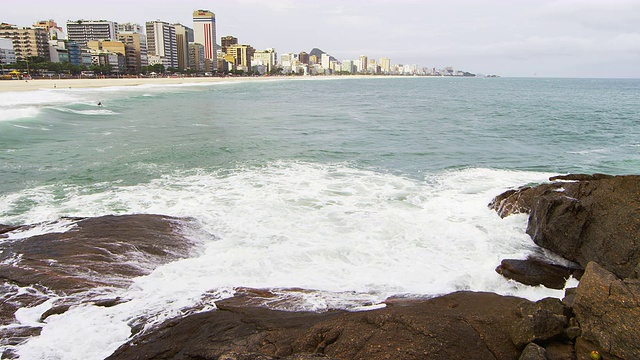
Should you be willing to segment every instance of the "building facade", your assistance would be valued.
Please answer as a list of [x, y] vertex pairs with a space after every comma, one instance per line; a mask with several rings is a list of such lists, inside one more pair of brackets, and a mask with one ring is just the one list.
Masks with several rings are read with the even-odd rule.
[[3, 23], [0, 27], [0, 38], [10, 39], [12, 41], [13, 49], [17, 61], [25, 59], [29, 57], [41, 57], [45, 59], [50, 59], [48, 42], [49, 38], [48, 33], [46, 30], [38, 28], [19, 28], [15, 26]]
[[236, 67], [241, 67], [246, 70], [250, 69], [251, 65], [251, 61], [255, 52], [255, 49], [249, 45], [233, 45], [228, 48], [228, 55], [233, 56], [235, 63]]
[[177, 46], [175, 28], [174, 26], [163, 21], [157, 20], [157, 21], [146, 22], [147, 46], [147, 51], [149, 55], [155, 55], [160, 57], [163, 65], [167, 68], [177, 68], [178, 66]]
[[274, 48], [270, 48], [262, 51], [255, 51], [253, 57], [252, 66], [265, 66], [267, 73], [271, 71], [275, 68], [277, 59], [277, 54]]
[[0, 64], [12, 64], [16, 62], [16, 55], [13, 47], [13, 43], [11, 39], [0, 38]]
[[32, 25], [33, 28], [41, 28], [48, 32], [50, 40], [62, 40], [66, 38], [63, 29], [52, 19], [47, 20], [39, 21]]
[[118, 34], [118, 40], [125, 44], [126, 58], [126, 65], [128, 73], [137, 73], [141, 71], [142, 67], [148, 66], [148, 59], [146, 35], [143, 33], [125, 31]]
[[67, 22], [67, 36], [68, 40], [75, 42], [82, 48], [87, 48], [88, 41], [99, 40], [117, 40], [118, 26], [116, 22], [108, 21], [76, 20], [78, 21], [71, 21]]
[[189, 39], [193, 39], [193, 29], [190, 28], [178, 23], [179, 24], [174, 24], [176, 31], [177, 57], [178, 57], [178, 68], [183, 70], [189, 68]]
[[222, 52], [227, 55], [228, 48], [233, 45], [237, 45], [239, 40], [235, 37], [231, 36], [225, 36], [221, 38], [221, 44]]
[[198, 43], [189, 43], [189, 68], [194, 71], [201, 72], [205, 71], [205, 60], [204, 55], [205, 51], [203, 45]]
[[194, 42], [203, 45], [205, 50], [205, 58], [211, 66], [209, 66], [211, 71], [217, 70], [217, 45], [216, 24], [215, 15], [213, 12], [206, 10], [197, 10], [193, 12], [194, 32]]

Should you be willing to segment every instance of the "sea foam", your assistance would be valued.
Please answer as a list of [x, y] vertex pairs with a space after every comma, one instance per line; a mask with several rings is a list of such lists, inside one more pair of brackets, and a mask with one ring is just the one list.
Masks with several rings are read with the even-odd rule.
[[[522, 258], [540, 251], [525, 233], [526, 215], [517, 215], [502, 219], [486, 207], [492, 197], [512, 186], [545, 180], [551, 174], [480, 169], [448, 171], [417, 180], [391, 174], [353, 168], [344, 164], [327, 165], [291, 162], [276, 162], [263, 167], [241, 167], [223, 172], [196, 171], [175, 173], [138, 186], [115, 186], [98, 193], [72, 189], [62, 198], [44, 195], [36, 197], [42, 202], [20, 215], [10, 216], [12, 196], [0, 197], [0, 203], [5, 203], [0, 214], [0, 222], [42, 222], [54, 216], [95, 216], [114, 213], [154, 213], [195, 218], [209, 236], [195, 235], [203, 245], [201, 255], [161, 266], [148, 275], [135, 279], [133, 285], [118, 295], [130, 301], [108, 308], [86, 305], [49, 318], [41, 335], [20, 347], [18, 352], [23, 359], [39, 358], [46, 355], [63, 358], [103, 358], [129, 338], [128, 323], [143, 321], [149, 325], [180, 314], [190, 308], [215, 308], [214, 300], [232, 296], [236, 287], [275, 289], [285, 301], [282, 309], [322, 311], [336, 308], [360, 310], [394, 295], [428, 297], [460, 290], [488, 291], [525, 297], [533, 300], [548, 296], [562, 297], [562, 291], [521, 285], [502, 278], [493, 270], [503, 258]], [[89, 338], [79, 329], [93, 328], [97, 332]], [[50, 187], [41, 187], [36, 192], [48, 193], [55, 190]]]

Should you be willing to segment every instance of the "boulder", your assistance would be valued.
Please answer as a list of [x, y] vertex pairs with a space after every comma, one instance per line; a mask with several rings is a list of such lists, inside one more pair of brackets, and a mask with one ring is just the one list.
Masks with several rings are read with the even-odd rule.
[[526, 346], [519, 359], [520, 360], [547, 360], [546, 349], [534, 343], [531, 343]]
[[522, 301], [518, 306], [518, 312], [519, 318], [511, 326], [510, 335], [515, 346], [521, 349], [533, 342], [542, 344], [553, 339], [561, 337], [568, 322], [565, 313], [565, 309], [559, 299], [547, 298], [534, 303], [526, 300]]
[[534, 286], [543, 285], [549, 288], [556, 289], [564, 289], [567, 279], [578, 270], [550, 263], [540, 259], [531, 257], [525, 260], [508, 259], [502, 260], [501, 264], [496, 268], [496, 272], [507, 278], [517, 281], [524, 284]]
[[194, 314], [170, 321], [133, 339], [111, 355], [110, 359], [135, 359], [146, 358], [169, 359], [217, 359], [232, 352], [237, 360], [250, 353], [252, 359], [268, 358], [308, 359], [311, 353], [338, 359], [451, 359], [455, 358], [492, 359], [517, 359], [521, 353], [513, 344], [506, 329], [516, 320], [517, 306], [523, 299], [489, 293], [459, 292], [427, 300], [395, 300], [384, 308], [363, 312], [332, 311], [321, 313], [276, 311], [261, 307], [247, 307], [244, 299], [233, 298], [216, 303], [218, 310]]
[[495, 198], [490, 206], [503, 216], [516, 212], [530, 212], [527, 231], [536, 244], [584, 267], [591, 261], [595, 261], [621, 278], [637, 276], [637, 270], [640, 265], [640, 175], [614, 176], [596, 174], [594, 175], [572, 175], [550, 178], [562, 181], [509, 191]]
[[595, 262], [591, 262], [587, 266], [583, 277], [577, 289], [573, 305], [573, 310], [580, 325], [582, 334], [581, 338], [586, 341], [595, 344], [597, 350], [602, 350], [617, 357], [627, 359], [640, 359], [640, 279], [628, 279], [622, 280]]

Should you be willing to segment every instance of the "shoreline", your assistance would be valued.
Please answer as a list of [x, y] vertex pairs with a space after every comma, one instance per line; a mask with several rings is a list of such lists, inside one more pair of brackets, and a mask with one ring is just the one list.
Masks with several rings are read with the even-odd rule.
[[[286, 80], [327, 80], [350, 79], [393, 78], [416, 78], [413, 76], [407, 76], [387, 75], [383, 76], [367, 75], [350, 75], [348, 76], [284, 76], [250, 77], [202, 77], [154, 78], [120, 78], [50, 79], [16, 80], [4, 80], [0, 81], [0, 93], [7, 92], [17, 92], [62, 89], [81, 89], [129, 86], [154, 85], [177, 85], [200, 84], [210, 84], [234, 82]], [[420, 78], [432, 78], [424, 76]]]

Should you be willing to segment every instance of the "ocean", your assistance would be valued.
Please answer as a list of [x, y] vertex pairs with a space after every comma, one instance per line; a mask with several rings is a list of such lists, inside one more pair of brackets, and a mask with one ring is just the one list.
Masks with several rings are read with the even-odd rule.
[[40, 316], [62, 295], [51, 295], [51, 301], [16, 311], [16, 324], [3, 325], [0, 330], [21, 324], [43, 326], [42, 334], [12, 348], [22, 359], [103, 359], [131, 336], [130, 321], [143, 316], [155, 323], [180, 314], [182, 310], [205, 301], [204, 309], [215, 309], [215, 300], [232, 296], [236, 287], [271, 289], [282, 295], [287, 310], [325, 311], [332, 309], [365, 310], [375, 308], [389, 296], [431, 297], [462, 290], [496, 292], [535, 300], [549, 296], [562, 297], [564, 291], [521, 285], [504, 279], [493, 270], [505, 258], [523, 259], [534, 253], [562, 262], [536, 246], [526, 233], [526, 214], [501, 218], [486, 207], [493, 197], [509, 189], [547, 181], [550, 176], [571, 173], [637, 174], [640, 167], [640, 80], [511, 78], [335, 78], [321, 78], [86, 89], [63, 89], [0, 93], [0, 224], [38, 224], [32, 229], [10, 233], [0, 244], [41, 233], [69, 231], [74, 224], [58, 220], [64, 217], [89, 217], [113, 214], [157, 214], [194, 218], [202, 230], [189, 235], [201, 246], [196, 256], [160, 266], [149, 275], [136, 278], [129, 288], [103, 290], [129, 301], [107, 308], [84, 304], [39, 323]]

